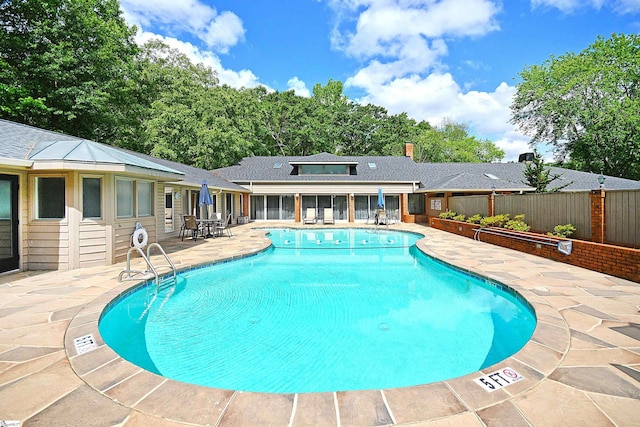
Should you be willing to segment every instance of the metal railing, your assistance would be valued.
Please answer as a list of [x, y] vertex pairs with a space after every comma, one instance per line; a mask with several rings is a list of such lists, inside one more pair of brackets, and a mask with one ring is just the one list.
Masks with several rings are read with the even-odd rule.
[[[150, 258], [151, 249], [157, 247], [168, 263], [168, 264], [158, 266], [161, 267], [170, 267], [173, 274], [173, 281], [176, 282], [176, 270], [175, 266], [162, 247], [157, 243], [152, 243], [148, 245], [146, 254], [141, 250], [143, 249], [134, 246], [129, 249], [127, 253], [127, 267], [125, 270], [121, 271], [118, 277], [118, 282], [122, 282], [125, 280], [138, 280], [147, 277], [151, 272], [155, 278], [156, 288], [158, 292], [160, 284], [159, 275], [155, 266], [151, 263]], [[147, 267], [146, 271], [131, 269], [131, 253], [137, 251], [146, 263]]]
[[483, 233], [498, 236], [511, 238], [516, 240], [530, 242], [539, 245], [544, 245], [557, 247], [558, 251], [566, 255], [570, 255], [572, 251], [572, 240], [563, 240], [556, 237], [540, 235], [498, 228], [489, 227], [487, 228], [482, 228], [474, 229], [474, 240], [481, 241], [480, 236]]

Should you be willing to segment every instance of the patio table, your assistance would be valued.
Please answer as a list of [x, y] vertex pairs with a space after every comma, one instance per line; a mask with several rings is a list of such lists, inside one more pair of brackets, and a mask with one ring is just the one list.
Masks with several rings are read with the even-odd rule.
[[203, 237], [207, 238], [214, 237], [216, 236], [210, 232], [210, 227], [213, 226], [215, 231], [215, 227], [222, 223], [222, 220], [213, 218], [209, 218], [211, 219], [197, 219], [196, 222], [201, 225], [204, 226], [206, 225], [207, 229], [207, 234]]

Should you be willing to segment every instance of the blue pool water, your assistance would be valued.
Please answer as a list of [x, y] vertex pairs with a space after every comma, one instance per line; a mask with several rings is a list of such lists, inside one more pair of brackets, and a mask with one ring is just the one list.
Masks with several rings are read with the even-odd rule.
[[529, 339], [535, 327], [535, 315], [526, 302], [486, 281], [456, 270], [425, 255], [414, 246], [420, 235], [386, 230], [278, 230], [269, 232], [275, 246], [261, 254], [180, 274], [176, 286], [164, 285], [156, 296], [156, 284], [140, 288], [108, 306], [101, 318], [99, 328], [105, 342], [126, 359], [148, 370], [176, 380], [205, 386], [246, 391], [282, 393], [394, 388], [434, 382], [468, 374], [498, 362], [518, 351]]

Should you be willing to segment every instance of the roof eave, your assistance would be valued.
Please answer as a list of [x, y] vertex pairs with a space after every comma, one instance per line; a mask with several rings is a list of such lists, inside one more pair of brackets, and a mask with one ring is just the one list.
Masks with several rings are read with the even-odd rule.
[[0, 157], [0, 165], [5, 166], [7, 166], [15, 168], [31, 168], [34, 162], [30, 160], [17, 159], [15, 158]]
[[53, 160], [51, 161], [34, 161], [32, 168], [34, 170], [67, 170], [90, 171], [94, 172], [99, 171], [115, 173], [122, 173], [150, 177], [164, 181], [175, 181], [184, 179], [184, 174], [177, 172], [171, 172], [124, 164], [112, 163], [87, 162], [65, 161]]
[[[250, 193], [250, 190], [243, 188], [231, 188], [219, 186], [208, 184], [209, 189], [221, 190], [229, 192], [244, 193]], [[175, 181], [167, 183], [169, 184], [179, 185], [183, 187], [187, 187], [195, 189], [200, 189], [202, 186], [202, 182], [198, 183], [185, 181]]]
[[422, 188], [415, 191], [417, 193], [432, 193], [455, 192], [466, 192], [491, 193], [492, 191], [499, 192], [529, 192], [535, 190], [529, 187], [519, 188], [501, 188], [495, 187], [497, 188]]

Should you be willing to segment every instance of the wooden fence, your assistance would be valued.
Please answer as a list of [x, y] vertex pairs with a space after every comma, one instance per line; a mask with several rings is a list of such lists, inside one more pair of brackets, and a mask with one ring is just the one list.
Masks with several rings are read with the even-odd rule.
[[556, 193], [496, 196], [495, 207], [495, 214], [509, 214], [513, 217], [519, 214], [524, 214], [526, 223], [534, 230], [540, 232], [551, 232], [556, 225], [572, 224], [577, 229], [571, 237], [581, 239], [591, 239], [591, 207], [589, 193], [585, 192], [579, 193], [569, 193], [559, 192]]
[[640, 190], [627, 190], [623, 191], [607, 191], [605, 195], [605, 204], [606, 242], [618, 243], [633, 247], [640, 248]]
[[[550, 232], [557, 225], [572, 224], [577, 228], [571, 238], [592, 240], [592, 206], [589, 192], [570, 193], [565, 191], [559, 193], [500, 195], [495, 195], [494, 214], [509, 214], [512, 218], [516, 215], [525, 214], [525, 222], [531, 226], [533, 231], [544, 232]], [[605, 192], [605, 224], [606, 242], [618, 244], [631, 247], [640, 248], [640, 190], [611, 190]], [[477, 214], [485, 216], [489, 214], [490, 196], [457, 196], [448, 198], [448, 204], [449, 209], [459, 214], [470, 216]]]
[[489, 197], [485, 195], [480, 195], [476, 196], [462, 196], [450, 197], [448, 201], [449, 209], [459, 214], [463, 214], [468, 217], [477, 214], [484, 216], [488, 216], [488, 207]]

